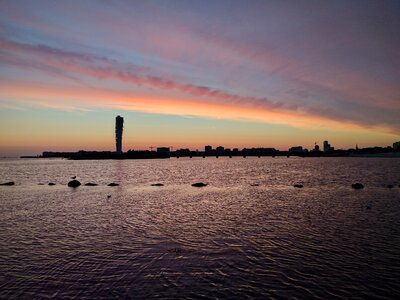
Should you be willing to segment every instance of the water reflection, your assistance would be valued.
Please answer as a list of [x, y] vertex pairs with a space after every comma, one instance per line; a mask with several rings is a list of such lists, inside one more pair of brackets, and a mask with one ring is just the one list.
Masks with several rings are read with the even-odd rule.
[[[304, 298], [313, 297], [328, 298], [375, 297], [390, 298], [399, 292], [400, 264], [400, 188], [387, 189], [385, 184], [400, 182], [400, 160], [370, 159], [238, 159], [221, 158], [165, 161], [72, 161], [56, 160], [1, 161], [1, 174], [6, 174], [18, 184], [12, 187], [1, 187], [0, 240], [1, 298], [59, 297], [99, 298], [127, 297], [146, 298], [251, 297]], [[71, 174], [76, 174], [81, 182], [96, 182], [100, 186], [71, 189], [65, 186]], [[349, 183], [363, 181], [365, 189], [354, 192]], [[190, 184], [201, 181], [209, 183], [208, 187], [196, 188]], [[48, 181], [57, 182], [53, 187], [36, 185]], [[302, 181], [303, 189], [295, 189], [292, 184]], [[109, 182], [118, 182], [121, 186], [107, 187]], [[163, 187], [150, 186], [156, 182], [163, 182]], [[256, 181], [260, 186], [251, 186]]]

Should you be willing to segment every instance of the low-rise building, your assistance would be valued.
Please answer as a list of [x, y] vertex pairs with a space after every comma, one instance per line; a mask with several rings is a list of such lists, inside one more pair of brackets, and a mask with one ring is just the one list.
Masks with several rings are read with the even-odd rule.
[[157, 147], [157, 153], [168, 154], [170, 154], [170, 148], [168, 147]]
[[301, 146], [294, 146], [290, 148], [289, 147], [289, 152], [296, 153], [300, 153], [304, 152], [303, 147]]
[[225, 150], [223, 146], [219, 146], [217, 147], [216, 148], [216, 152], [220, 154], [225, 152], [223, 151]]

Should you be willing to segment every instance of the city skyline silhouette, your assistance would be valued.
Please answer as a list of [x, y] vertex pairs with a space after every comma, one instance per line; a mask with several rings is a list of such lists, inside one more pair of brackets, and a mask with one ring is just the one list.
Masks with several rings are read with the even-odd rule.
[[400, 157], [400, 142], [394, 142], [392, 146], [360, 148], [356, 144], [355, 148], [347, 149], [335, 149], [327, 140], [323, 141], [323, 145], [322, 149], [316, 141], [314, 147], [310, 150], [302, 146], [292, 146], [286, 151], [281, 151], [272, 147], [255, 147], [249, 148], [245, 147], [241, 149], [237, 147], [233, 148], [226, 148], [221, 145], [214, 147], [210, 145], [205, 145], [203, 150], [184, 148], [175, 148], [175, 152], [172, 146], [149, 146], [149, 150], [131, 149], [123, 153], [123, 134], [124, 118], [119, 115], [115, 117], [115, 151], [81, 150], [74, 152], [58, 151], [60, 152], [48, 151], [44, 151], [42, 155], [32, 156], [20, 156], [23, 158], [40, 157], [38, 158], [51, 158], [58, 157], [76, 159], [108, 159], [112, 158], [119, 159], [142, 159], [180, 157], [187, 157], [191, 158], [196, 157], [207, 157], [212, 156], [217, 158], [222, 157], [229, 157], [229, 158], [241, 156], [245, 158], [248, 156], [258, 156], [256, 157], [268, 156], [272, 157], [281, 156], [317, 157], [322, 156], [342, 157], [367, 156]]

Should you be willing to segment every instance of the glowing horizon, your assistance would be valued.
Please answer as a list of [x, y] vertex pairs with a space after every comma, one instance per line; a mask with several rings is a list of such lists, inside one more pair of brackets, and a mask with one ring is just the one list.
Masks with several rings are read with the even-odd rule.
[[[299, 145], [310, 148], [315, 141], [329, 140], [336, 148], [350, 148], [357, 144], [361, 146], [387, 146], [400, 139], [400, 59], [400, 40], [398, 35], [400, 8], [398, 4], [389, 1], [386, 6], [375, 3], [364, 5], [355, 2], [315, 3], [298, 1], [291, 3], [253, 1], [249, 6], [243, 1], [235, 1], [227, 7], [226, 2], [172, 1], [165, 3], [98, 3], [36, 1], [15, 1], [0, 3], [0, 116], [0, 153], [39, 153], [46, 150], [113, 149], [112, 126], [116, 114], [129, 116], [125, 119], [141, 131], [130, 130], [124, 131], [124, 150], [135, 148], [146, 149], [150, 146], [169, 146], [199, 149], [209, 144], [231, 147], [274, 147], [282, 150]], [[368, 22], [373, 18], [379, 21], [383, 13], [386, 22]], [[98, 119], [105, 123], [92, 122]], [[135, 122], [138, 117], [143, 123]]]

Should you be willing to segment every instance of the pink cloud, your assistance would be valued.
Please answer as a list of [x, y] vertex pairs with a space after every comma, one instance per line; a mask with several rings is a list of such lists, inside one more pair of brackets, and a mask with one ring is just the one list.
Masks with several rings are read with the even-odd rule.
[[184, 95], [194, 97], [193, 101], [204, 101], [208, 103], [224, 104], [233, 105], [239, 108], [256, 108], [265, 111], [272, 111], [287, 112], [291, 114], [296, 114], [300, 116], [318, 117], [322, 117], [328, 120], [339, 120], [353, 122], [370, 126], [374, 126], [380, 124], [386, 125], [386, 123], [375, 120], [365, 122], [361, 120], [356, 121], [335, 115], [332, 111], [326, 110], [288, 103], [283, 101], [273, 101], [267, 98], [261, 98], [250, 96], [245, 96], [204, 86], [201, 86], [188, 83], [183, 83], [163, 77], [152, 75], [152, 70], [148, 68], [131, 64], [122, 64], [115, 60], [102, 56], [91, 54], [60, 50], [46, 46], [40, 45], [32, 45], [19, 43], [7, 40], [0, 40], [0, 48], [8, 53], [2, 59], [3, 62], [14, 64], [22, 57], [23, 61], [21, 65], [25, 64], [32, 68], [47, 70], [62, 70], [62, 72], [71, 76], [86, 76], [103, 80], [109, 79], [116, 80], [138, 86], [143, 86], [168, 91], [177, 91]]
[[[19, 52], [29, 56], [33, 56], [41, 63], [25, 60], [23, 63], [29, 64], [31, 67], [38, 68], [42, 65], [47, 67], [51, 66], [74, 73], [81, 74], [101, 79], [106, 79], [110, 78], [119, 80], [137, 85], [144, 85], [160, 89], [170, 90], [174, 90], [197, 97], [205, 97], [237, 104], [258, 106], [272, 109], [277, 108], [285, 108], [284, 102], [274, 102], [267, 99], [248, 96], [242, 96], [212, 88], [190, 84], [182, 83], [156, 76], [146, 74], [150, 69], [129, 64], [121, 64], [116, 61], [100, 56], [67, 51], [56, 49], [41, 45], [30, 45], [4, 40], [0, 40], [0, 47], [5, 50], [9, 51], [11, 58], [7, 58], [8, 62], [16, 63], [19, 60], [15, 58], [14, 53]], [[296, 107], [290, 106], [291, 110]]]

